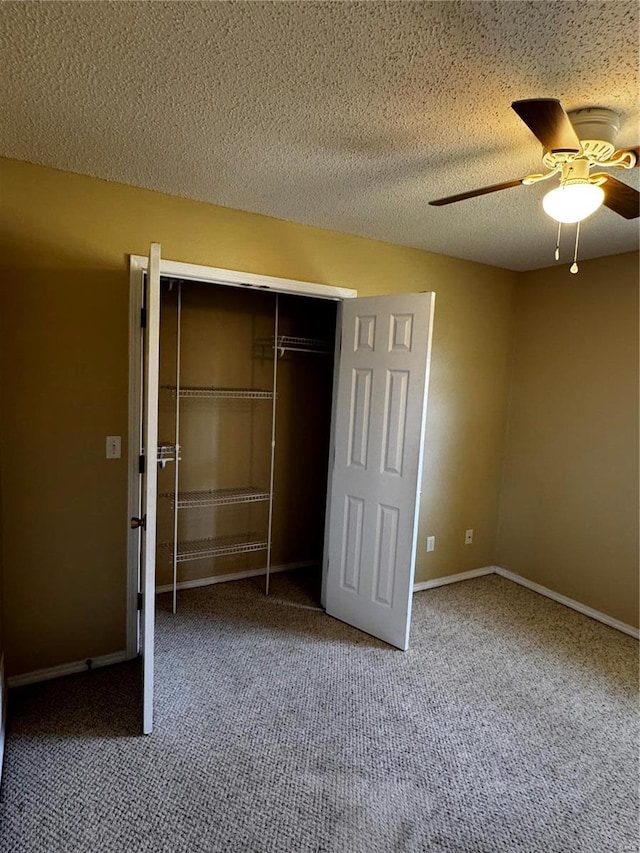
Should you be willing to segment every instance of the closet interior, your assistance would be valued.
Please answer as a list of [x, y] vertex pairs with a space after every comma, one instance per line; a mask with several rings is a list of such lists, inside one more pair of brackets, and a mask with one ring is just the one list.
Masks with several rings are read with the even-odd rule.
[[329, 300], [162, 277], [161, 296], [158, 482], [156, 584], [159, 591], [172, 591], [175, 613], [180, 589], [264, 572], [267, 593], [271, 571], [304, 566], [317, 580], [319, 594], [327, 483], [337, 303]]

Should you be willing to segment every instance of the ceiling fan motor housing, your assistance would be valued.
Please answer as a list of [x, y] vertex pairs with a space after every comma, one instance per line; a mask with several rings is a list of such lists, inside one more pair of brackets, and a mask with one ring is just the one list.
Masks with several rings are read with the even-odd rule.
[[[569, 111], [568, 116], [580, 141], [583, 150], [581, 156], [594, 163], [603, 163], [609, 160], [615, 151], [615, 140], [621, 123], [618, 114], [611, 109], [596, 107]], [[545, 150], [543, 157], [543, 161], [547, 167], [554, 168], [558, 163], [558, 155]], [[563, 161], [567, 159], [564, 155], [559, 158]]]

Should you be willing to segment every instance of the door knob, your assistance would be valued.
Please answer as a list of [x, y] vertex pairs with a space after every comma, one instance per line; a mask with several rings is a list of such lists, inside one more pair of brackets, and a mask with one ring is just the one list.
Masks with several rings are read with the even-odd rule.
[[130, 525], [131, 529], [136, 529], [142, 527], [143, 529], [146, 528], [146, 517], [141, 518], [135, 517], [130, 518]]

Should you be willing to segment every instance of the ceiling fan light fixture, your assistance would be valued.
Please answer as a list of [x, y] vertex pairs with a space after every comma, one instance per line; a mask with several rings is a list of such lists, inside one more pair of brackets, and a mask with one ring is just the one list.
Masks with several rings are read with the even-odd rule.
[[567, 224], [579, 222], [591, 215], [603, 204], [605, 193], [601, 187], [587, 181], [563, 183], [545, 195], [542, 202], [544, 211], [556, 221]]

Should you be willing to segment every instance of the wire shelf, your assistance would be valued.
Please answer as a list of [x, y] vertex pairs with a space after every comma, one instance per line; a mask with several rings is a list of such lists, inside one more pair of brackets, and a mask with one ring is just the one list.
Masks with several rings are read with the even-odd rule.
[[[222, 556], [267, 550], [268, 544], [266, 540], [258, 540], [255, 533], [248, 534], [179, 542], [177, 546], [177, 563]], [[172, 543], [164, 543], [161, 547], [170, 550], [170, 559], [172, 559], [173, 547]]]
[[332, 350], [329, 341], [322, 339], [288, 336], [278, 336], [277, 341], [277, 347], [283, 349], [288, 349], [302, 351], [319, 352], [328, 353]]
[[[192, 491], [186, 491], [178, 493], [177, 508], [183, 508], [210, 507], [224, 505], [257, 502], [269, 500], [269, 492], [253, 486], [239, 488]], [[158, 497], [170, 499], [172, 508], [176, 506], [173, 492], [163, 492]]]
[[[181, 386], [179, 392], [179, 398], [203, 398], [226, 399], [273, 399], [273, 392], [268, 390], [261, 389], [241, 388], [208, 387], [200, 386]], [[176, 386], [162, 385], [159, 390], [176, 395]]]
[[263, 348], [278, 349], [282, 354], [286, 351], [322, 354], [330, 354], [332, 350], [330, 342], [323, 339], [289, 336], [278, 336], [275, 340], [274, 346], [274, 338], [264, 338], [256, 340], [256, 344]]

